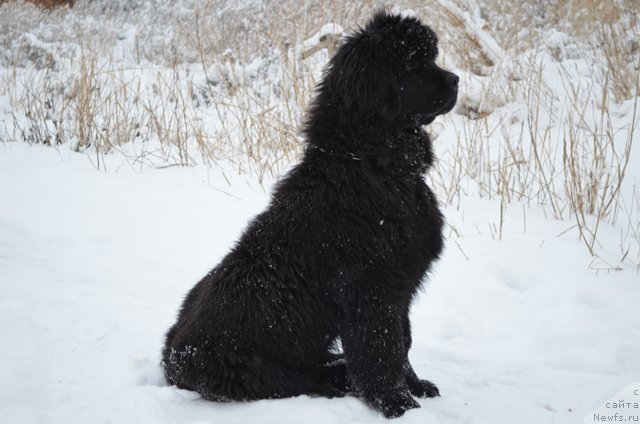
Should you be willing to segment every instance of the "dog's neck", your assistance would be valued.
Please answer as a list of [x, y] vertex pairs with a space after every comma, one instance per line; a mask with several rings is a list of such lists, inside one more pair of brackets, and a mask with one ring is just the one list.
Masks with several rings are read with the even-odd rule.
[[353, 132], [348, 135], [344, 134], [323, 134], [319, 137], [308, 134], [307, 138], [308, 146], [306, 154], [319, 154], [345, 161], [357, 161], [365, 165], [370, 165], [383, 172], [396, 175], [422, 175], [430, 168], [433, 162], [433, 156], [431, 142], [428, 135], [422, 127], [402, 129], [388, 127], [382, 128], [376, 126], [364, 128], [357, 132]]

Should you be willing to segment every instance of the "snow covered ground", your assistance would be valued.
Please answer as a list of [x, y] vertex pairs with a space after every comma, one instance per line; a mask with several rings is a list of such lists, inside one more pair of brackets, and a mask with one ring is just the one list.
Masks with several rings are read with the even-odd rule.
[[[0, 397], [0, 423], [336, 423], [385, 422], [384, 418], [355, 399], [298, 398], [244, 403], [218, 404], [202, 400], [197, 394], [166, 386], [158, 363], [163, 334], [169, 326], [186, 291], [223, 256], [249, 218], [266, 206], [269, 190], [238, 176], [228, 180], [204, 167], [133, 171], [120, 156], [109, 156], [110, 172], [97, 172], [85, 155], [67, 149], [8, 143], [0, 145]], [[509, 208], [502, 241], [495, 239], [488, 225], [500, 203], [469, 197], [459, 209], [447, 208], [447, 221], [461, 236], [450, 233], [446, 251], [413, 309], [414, 343], [410, 358], [419, 374], [438, 383], [443, 397], [419, 401], [422, 406], [396, 421], [411, 423], [577, 423], [625, 385], [640, 380], [640, 280], [635, 270], [596, 273], [586, 267], [591, 259], [575, 235], [563, 234], [571, 224], [549, 219], [537, 208], [523, 209]]]

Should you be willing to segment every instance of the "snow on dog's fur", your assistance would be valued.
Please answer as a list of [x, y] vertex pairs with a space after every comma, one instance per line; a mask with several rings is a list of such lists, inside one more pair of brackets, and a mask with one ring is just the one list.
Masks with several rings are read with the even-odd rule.
[[[252, 221], [226, 257], [191, 290], [185, 300], [176, 323], [168, 332], [162, 362], [168, 382], [201, 393], [205, 398], [219, 401], [290, 397], [306, 393], [334, 396], [355, 393], [389, 418], [419, 406], [412, 396], [438, 396], [437, 386], [416, 376], [407, 356], [412, 342], [408, 308], [426, 273], [443, 250], [442, 219], [435, 197], [422, 178], [433, 162], [430, 139], [421, 127], [452, 108], [456, 102], [458, 77], [436, 66], [437, 36], [417, 19], [378, 11], [365, 27], [348, 37], [331, 60], [308, 113], [305, 128], [307, 146], [302, 161], [284, 177], [275, 190], [269, 207]], [[334, 353], [333, 347], [339, 338], [345, 354]]]

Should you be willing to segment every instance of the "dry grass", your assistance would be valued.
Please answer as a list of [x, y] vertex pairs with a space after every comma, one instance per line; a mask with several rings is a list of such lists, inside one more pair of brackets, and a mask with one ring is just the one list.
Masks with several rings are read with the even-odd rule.
[[[41, 10], [23, 2], [0, 5], [0, 23], [6, 31], [0, 42], [6, 53], [0, 61], [10, 71], [0, 75], [0, 96], [8, 96], [15, 117], [0, 133], [3, 139], [50, 144], [70, 143], [76, 150], [87, 152], [98, 168], [104, 167], [104, 154], [122, 153], [134, 167], [143, 162], [163, 166], [219, 165], [260, 179], [278, 175], [300, 152], [299, 125], [327, 54], [324, 50], [303, 61], [302, 43], [323, 25], [333, 21], [349, 32], [357, 21], [362, 23], [379, 2], [368, 0], [350, 3], [309, 1], [302, 6], [291, 0], [283, 0], [268, 7], [214, 0], [187, 0], [178, 6], [169, 0], [155, 0], [151, 6], [137, 2], [79, 0], [73, 9]], [[456, 114], [444, 118], [449, 140], [436, 140], [439, 162], [431, 178], [444, 204], [457, 206], [467, 194], [501, 200], [495, 235], [502, 238], [505, 212], [515, 202], [542, 205], [552, 218], [574, 221], [578, 235], [591, 254], [615, 264], [627, 263], [640, 268], [640, 199], [636, 188], [625, 185], [638, 116], [635, 103], [624, 125], [613, 110], [638, 92], [640, 2], [630, 0], [513, 2], [504, 0], [408, 0], [396, 3], [396, 10], [411, 9], [434, 27], [441, 37], [441, 63], [461, 73], [463, 88]], [[622, 228], [619, 247], [600, 246], [598, 235], [604, 223]], [[554, 79], [547, 76], [549, 66], [555, 68]]]

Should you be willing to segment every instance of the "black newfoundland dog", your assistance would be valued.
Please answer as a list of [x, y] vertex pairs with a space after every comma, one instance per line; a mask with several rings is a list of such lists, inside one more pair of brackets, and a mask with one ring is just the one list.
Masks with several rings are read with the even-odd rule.
[[437, 38], [433, 31], [416, 19], [378, 11], [365, 28], [348, 37], [331, 60], [308, 113], [305, 128], [307, 146], [302, 161], [278, 183], [268, 209], [255, 218], [226, 257], [191, 290], [184, 301], [177, 323], [167, 333], [162, 363], [168, 382], [216, 401], [280, 398], [312, 393], [330, 397], [353, 393], [390, 418], [420, 406], [412, 396], [429, 397], [440, 395], [435, 385], [417, 377], [407, 357], [411, 344], [411, 328], [408, 316], [411, 302], [431, 264], [438, 258], [443, 248], [442, 217], [435, 197], [422, 178], [433, 162], [431, 142], [422, 127], [452, 109], [457, 99], [458, 76], [436, 66]]

